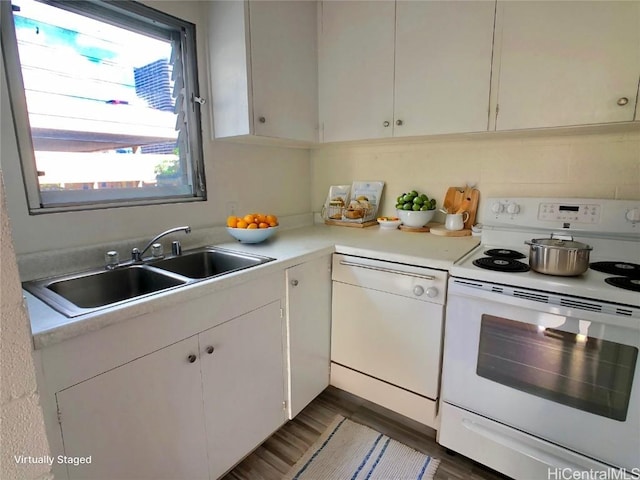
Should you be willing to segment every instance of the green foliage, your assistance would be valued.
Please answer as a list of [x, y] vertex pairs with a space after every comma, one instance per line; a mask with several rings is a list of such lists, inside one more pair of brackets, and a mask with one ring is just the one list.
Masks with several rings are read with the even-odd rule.
[[157, 175], [173, 175], [179, 173], [179, 163], [178, 159], [164, 159], [159, 164], [154, 167], [154, 173]]

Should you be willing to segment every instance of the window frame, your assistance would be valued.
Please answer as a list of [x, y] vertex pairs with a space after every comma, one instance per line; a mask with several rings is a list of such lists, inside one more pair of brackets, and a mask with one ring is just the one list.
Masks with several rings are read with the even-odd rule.
[[[110, 1], [106, 0], [36, 0], [42, 3], [114, 25], [140, 31], [146, 35], [167, 40], [180, 31], [180, 48], [184, 72], [184, 111], [186, 134], [185, 139], [190, 158], [190, 167], [187, 173], [191, 180], [191, 194], [166, 194], [171, 190], [156, 186], [158, 196], [135, 197], [136, 189], [106, 189], [93, 194], [94, 199], [87, 199], [87, 194], [82, 191], [66, 191], [56, 192], [63, 202], [45, 203], [40, 190], [32, 137], [12, 8], [11, 1], [0, 1], [0, 22], [2, 50], [10, 107], [16, 135], [19, 159], [30, 215], [49, 213], [147, 205], [177, 203], [206, 200], [206, 189], [200, 107], [204, 101], [200, 99], [196, 44], [196, 28], [194, 24], [131, 0]], [[78, 201], [71, 201], [75, 197], [79, 197]]]

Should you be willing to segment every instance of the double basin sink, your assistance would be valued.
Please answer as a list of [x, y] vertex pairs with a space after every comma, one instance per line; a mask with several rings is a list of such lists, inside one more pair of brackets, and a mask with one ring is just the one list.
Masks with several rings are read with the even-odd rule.
[[150, 259], [144, 262], [120, 266], [111, 270], [102, 269], [22, 283], [25, 289], [67, 317], [74, 317], [166, 291], [259, 265], [275, 259], [213, 247], [205, 247], [184, 252], [180, 255], [158, 259]]

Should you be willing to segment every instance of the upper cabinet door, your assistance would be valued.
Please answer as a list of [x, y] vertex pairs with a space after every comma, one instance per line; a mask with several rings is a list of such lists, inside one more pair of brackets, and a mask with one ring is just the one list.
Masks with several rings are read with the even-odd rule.
[[211, 91], [214, 134], [216, 138], [258, 136], [305, 142], [318, 142], [317, 78], [317, 7], [315, 2], [299, 1], [212, 1], [207, 4]]
[[391, 137], [393, 131], [394, 33], [395, 3], [391, 1], [328, 1], [321, 4], [322, 15], [319, 56], [319, 77], [320, 119], [324, 142]]
[[495, 1], [398, 1], [396, 9], [395, 103], [394, 136], [409, 136], [444, 133], [486, 131], [488, 126], [490, 82], [495, 11]]
[[[636, 2], [614, 1], [587, 1], [555, 2], [533, 1], [520, 2], [506, 1], [498, 3], [498, 23], [501, 27], [501, 51], [499, 71], [497, 130], [561, 126], [628, 121], [633, 121], [640, 69], [640, 4]], [[497, 30], [496, 41], [500, 39]]]
[[318, 110], [317, 85], [317, 8], [316, 2], [300, 1], [250, 1], [251, 60], [253, 92], [253, 118], [256, 135], [280, 138], [288, 138], [317, 143]]

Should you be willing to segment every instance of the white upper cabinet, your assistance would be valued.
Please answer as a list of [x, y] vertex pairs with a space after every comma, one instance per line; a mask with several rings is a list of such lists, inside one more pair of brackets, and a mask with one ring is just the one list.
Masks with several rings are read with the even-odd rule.
[[496, 76], [498, 109], [495, 129], [500, 130], [577, 125], [629, 121], [633, 120], [640, 72], [640, 3], [620, 1], [553, 1], [528, 1], [524, 2], [502, 1], [498, 3], [496, 48], [501, 48]]
[[315, 2], [299, 1], [214, 1], [209, 4], [209, 51], [214, 137], [218, 138], [252, 136], [276, 138], [306, 142], [318, 142], [317, 57], [317, 7]]
[[320, 35], [319, 75], [321, 128], [324, 142], [488, 130], [489, 96], [495, 6], [495, 1], [444, 2], [434, 1], [333, 2], [322, 3], [322, 29]]
[[433, 134], [486, 131], [488, 126], [491, 65], [495, 11], [495, 1], [397, 1], [396, 8], [395, 86], [394, 137]]
[[321, 4], [322, 11], [319, 56], [319, 104], [322, 140], [327, 142], [391, 137], [393, 128], [394, 39], [395, 3], [388, 1], [328, 1]]

